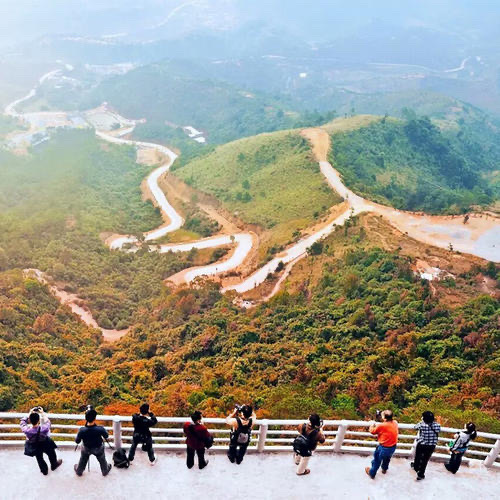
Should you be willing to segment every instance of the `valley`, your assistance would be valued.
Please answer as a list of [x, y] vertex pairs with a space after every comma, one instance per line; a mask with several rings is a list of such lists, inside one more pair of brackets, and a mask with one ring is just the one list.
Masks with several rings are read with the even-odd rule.
[[[274, 238], [275, 246], [283, 245], [273, 258], [244, 276], [239, 271], [252, 251], [267, 255], [270, 247], [254, 248], [262, 239], [251, 233], [222, 234], [200, 240], [173, 244], [149, 244], [183, 227], [184, 220], [169, 202], [158, 182], [171, 168], [178, 156], [166, 146], [123, 138], [133, 133], [137, 122], [123, 117], [103, 105], [84, 114], [90, 126], [96, 127], [96, 137], [113, 144], [132, 146], [141, 151], [155, 151], [158, 158], [163, 158], [164, 163], [150, 173], [147, 179], [147, 191], [154, 205], [158, 207], [165, 222], [159, 228], [143, 233], [142, 236], [113, 234], [107, 237], [106, 243], [111, 250], [122, 250], [133, 253], [147, 245], [147, 250], [159, 253], [174, 253], [223, 247], [231, 247], [227, 257], [212, 264], [184, 270], [166, 279], [177, 285], [189, 283], [200, 277], [219, 277], [223, 292], [235, 291], [241, 295], [251, 291], [253, 300], [244, 296], [241, 303], [248, 307], [263, 299], [267, 300], [276, 294], [294, 265], [318, 242], [362, 212], [368, 212], [381, 215], [402, 233], [428, 244], [476, 255], [499, 262], [500, 224], [494, 213], [468, 217], [467, 229], [461, 217], [451, 218], [404, 212], [365, 200], [345, 186], [340, 175], [328, 161], [330, 150], [330, 132], [339, 133], [352, 132], [381, 123], [381, 118], [368, 116], [349, 119], [337, 119], [324, 127], [293, 132], [282, 132], [260, 137], [258, 149], [247, 149], [253, 139], [247, 139], [218, 148], [215, 152], [185, 165], [174, 173], [195, 186], [221, 198], [228, 211], [238, 213], [248, 223], [271, 228], [276, 225], [276, 221], [259, 219], [260, 214], [273, 215], [271, 208], [254, 200], [258, 192], [271, 181], [262, 175], [262, 165], [245, 167], [246, 158], [265, 154], [266, 148], [281, 162], [280, 149], [306, 151], [311, 147], [314, 155], [311, 160], [319, 163], [320, 170], [332, 190], [340, 196], [337, 202], [344, 200], [335, 217], [329, 216], [323, 217], [328, 223], [319, 223], [295, 243], [286, 245], [286, 241]], [[67, 293], [53, 285], [53, 290], [60, 300], [70, 305], [83, 321], [93, 327], [99, 326], [91, 313], [79, 305], [81, 299], [76, 295]], [[6, 115], [36, 124], [44, 130], [39, 119], [47, 113], [20, 114], [15, 110], [18, 105], [34, 97], [38, 91], [36, 86], [24, 97], [8, 105], [5, 110]], [[243, 169], [234, 174], [232, 178], [219, 180], [219, 188], [213, 181], [221, 178], [214, 168], [219, 162], [226, 166], [225, 175], [229, 175], [228, 164], [243, 164]], [[284, 273], [275, 283], [271, 293], [258, 296], [255, 291], [276, 271]], [[291, 199], [285, 197], [279, 206], [279, 217], [286, 216], [287, 211], [305, 216], [304, 208], [291, 206]], [[117, 340], [127, 333], [129, 329], [111, 330], [103, 328], [102, 332], [106, 340]], [[237, 179], [242, 179], [243, 192], [224, 194], [220, 186], [237, 184]], [[277, 193], [270, 192], [271, 203], [276, 203], [286, 192], [277, 181]], [[334, 204], [334, 198], [322, 201], [316, 194], [314, 202], [319, 206], [323, 203]], [[311, 192], [321, 193], [321, 185], [311, 186], [305, 188]], [[40, 78], [38, 86], [57, 72], [53, 71]], [[305, 201], [305, 195], [299, 196], [296, 188], [292, 191], [297, 201]], [[35, 277], [45, 281], [45, 274], [35, 269]], [[294, 228], [299, 233], [306, 228], [295, 221]], [[306, 178], [302, 172], [299, 177], [301, 185], [305, 187]], [[57, 116], [66, 125], [64, 112], [58, 112]], [[280, 173], [270, 171], [274, 183]], [[228, 158], [224, 149], [237, 151]], [[301, 136], [307, 139], [310, 145], [300, 141]], [[255, 171], [263, 178], [256, 182]], [[297, 176], [291, 171], [289, 181]], [[302, 158], [300, 162], [302, 169], [306, 159]], [[309, 210], [314, 210], [314, 205], [309, 205]]]
[[[434, 411], [443, 426], [457, 427], [473, 420], [480, 431], [499, 433], [500, 155], [498, 9], [445, 0], [446, 7], [427, 1], [408, 6], [386, 0], [361, 8], [340, 2], [245, 2], [238, 0], [143, 2], [59, 2], [57, 7], [35, 0], [12, 27], [8, 21], [19, 5], [0, 16], [0, 172], [0, 411], [25, 412], [38, 403], [52, 412], [74, 413], [84, 404], [93, 404], [100, 414], [128, 415], [146, 400], [156, 414], [183, 418], [198, 409], [207, 417], [223, 417], [237, 404], [251, 403], [260, 419], [302, 419], [315, 412], [325, 419], [372, 420], [377, 409], [391, 409], [400, 423], [417, 422], [425, 409]], [[473, 453], [485, 451], [479, 439]]]

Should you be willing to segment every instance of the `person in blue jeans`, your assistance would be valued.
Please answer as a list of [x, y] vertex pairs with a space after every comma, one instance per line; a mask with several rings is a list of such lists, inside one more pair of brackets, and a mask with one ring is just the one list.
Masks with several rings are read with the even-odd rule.
[[393, 412], [390, 410], [386, 410], [381, 413], [382, 422], [378, 424], [374, 423], [370, 426], [369, 431], [372, 434], [377, 436], [378, 444], [375, 450], [371, 468], [366, 466], [365, 471], [368, 476], [374, 480], [378, 470], [381, 467], [383, 475], [387, 473], [389, 467], [389, 463], [396, 449], [398, 438], [398, 423], [393, 418]]

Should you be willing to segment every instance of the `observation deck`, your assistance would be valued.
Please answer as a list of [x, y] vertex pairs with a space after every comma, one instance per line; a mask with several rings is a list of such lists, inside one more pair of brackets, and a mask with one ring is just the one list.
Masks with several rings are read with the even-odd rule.
[[[367, 431], [368, 422], [325, 420], [326, 443], [319, 447], [310, 462], [311, 475], [296, 477], [291, 445], [299, 420], [257, 420], [247, 455], [241, 465], [231, 464], [224, 453], [229, 440], [228, 430], [223, 419], [206, 418], [205, 422], [215, 437], [214, 447], [208, 452], [209, 465], [205, 470], [186, 469], [182, 427], [187, 418], [158, 417], [159, 425], [152, 429], [159, 462], [153, 467], [149, 465], [146, 454], [138, 451], [130, 470], [113, 469], [108, 477], [102, 478], [96, 459], [91, 457], [91, 469], [80, 478], [75, 476], [72, 465], [78, 461], [79, 453], [74, 451], [74, 436], [83, 420], [83, 415], [49, 414], [52, 424], [52, 436], [59, 445], [58, 455], [65, 462], [59, 469], [45, 477], [39, 472], [35, 459], [23, 455], [24, 435], [19, 431], [18, 422], [24, 413], [0, 413], [0, 449], [1, 499], [33, 498], [38, 499], [121, 499], [136, 496], [188, 500], [192, 498], [231, 499], [242, 496], [246, 499], [368, 499], [373, 500], [410, 499], [491, 499], [500, 497], [500, 435], [481, 433], [469, 449], [461, 469], [454, 475], [445, 470], [442, 462], [448, 458], [445, 445], [457, 429], [443, 428], [436, 452], [428, 466], [425, 480], [417, 482], [409, 464], [415, 445], [415, 432], [412, 424], [400, 424], [400, 437], [397, 450], [386, 476], [379, 473], [373, 481], [363, 471], [369, 465], [376, 442]], [[130, 416], [99, 416], [99, 422], [109, 430], [111, 445], [128, 448], [132, 433]], [[113, 452], [107, 446], [108, 462]]]

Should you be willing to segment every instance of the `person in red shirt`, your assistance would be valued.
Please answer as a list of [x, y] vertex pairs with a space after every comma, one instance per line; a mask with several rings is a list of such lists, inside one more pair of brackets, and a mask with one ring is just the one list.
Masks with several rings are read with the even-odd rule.
[[208, 460], [205, 460], [205, 448], [212, 446], [213, 439], [207, 428], [202, 423], [202, 413], [199, 411], [195, 411], [191, 416], [192, 422], [186, 422], [183, 427], [184, 434], [186, 435], [187, 455], [187, 466], [190, 470], [194, 465], [194, 457], [196, 452], [198, 458], [198, 463], [200, 471], [208, 465]]
[[370, 426], [369, 431], [371, 434], [376, 435], [379, 443], [375, 450], [371, 468], [366, 466], [365, 471], [373, 480], [374, 479], [379, 468], [382, 467], [382, 473], [386, 475], [391, 458], [395, 451], [398, 440], [398, 425], [397, 421], [393, 420], [393, 412], [390, 410], [386, 410], [381, 413], [382, 422], [378, 424], [374, 423]]

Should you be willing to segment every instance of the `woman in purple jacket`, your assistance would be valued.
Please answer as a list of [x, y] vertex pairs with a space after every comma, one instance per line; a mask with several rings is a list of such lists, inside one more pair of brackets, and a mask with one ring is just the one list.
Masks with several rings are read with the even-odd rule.
[[44, 475], [48, 475], [48, 466], [43, 457], [44, 452], [48, 456], [52, 471], [56, 470], [62, 463], [62, 459], [57, 459], [55, 450], [57, 446], [54, 441], [50, 438], [50, 432], [51, 424], [41, 405], [30, 410], [29, 416], [21, 419], [20, 426], [22, 431], [26, 436], [25, 451], [25, 455], [29, 456], [36, 457], [40, 470]]

